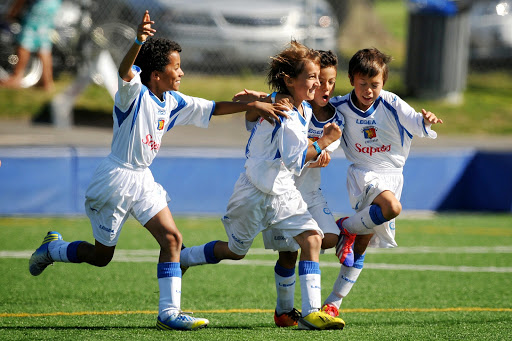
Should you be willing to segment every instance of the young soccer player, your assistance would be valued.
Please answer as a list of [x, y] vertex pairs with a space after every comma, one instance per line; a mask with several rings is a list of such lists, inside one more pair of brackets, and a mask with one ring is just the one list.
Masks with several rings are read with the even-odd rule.
[[[326, 249], [335, 247], [338, 242], [340, 231], [330, 210], [320, 188], [321, 182], [320, 167], [325, 166], [330, 160], [329, 154], [339, 146], [340, 140], [336, 140], [319, 155], [319, 159], [305, 167], [299, 176], [295, 176], [295, 183], [308, 207], [310, 213], [324, 233], [321, 248]], [[343, 127], [343, 117], [329, 102], [335, 88], [337, 73], [337, 56], [331, 51], [319, 51], [321, 57], [320, 62], [321, 67], [319, 77], [320, 86], [315, 92], [314, 99], [309, 101], [313, 111], [308, 130], [308, 138], [313, 141], [319, 140], [323, 133], [323, 126], [329, 123], [334, 122]], [[277, 294], [276, 309], [274, 315], [275, 324], [280, 327], [288, 327], [297, 325], [300, 314], [294, 307], [295, 284], [296, 280], [295, 267], [298, 251], [280, 251], [278, 260], [275, 265], [274, 272]], [[268, 229], [263, 232], [263, 238], [266, 248], [277, 250], [287, 249], [286, 240], [280, 230], [274, 229]], [[265, 93], [247, 89], [235, 95], [234, 100], [245, 100], [266, 97]], [[246, 115], [248, 131], [252, 129], [258, 116], [251, 117]]]
[[330, 102], [343, 114], [345, 121], [341, 145], [348, 160], [352, 163], [348, 170], [347, 187], [351, 204], [356, 212], [353, 216], [336, 221], [343, 235], [337, 247], [337, 254], [342, 264], [342, 268], [331, 293], [324, 303], [323, 310], [334, 316], [338, 316], [338, 310], [344, 297], [348, 294], [362, 271], [366, 248], [369, 244], [373, 247], [395, 247], [395, 219], [400, 213], [402, 208], [400, 203], [403, 181], [402, 170], [409, 153], [413, 135], [435, 139], [438, 135], [431, 129], [431, 125], [444, 122], [432, 113], [423, 109], [421, 113], [417, 112], [397, 95], [382, 89], [388, 78], [388, 63], [392, 59], [375, 48], [359, 50], [350, 60], [348, 73], [351, 84], [354, 88], [348, 95], [334, 97]]
[[[267, 78], [269, 84], [274, 91], [290, 95], [294, 109], [287, 112], [289, 118], [281, 119], [273, 124], [260, 119], [252, 131], [246, 150], [245, 172], [240, 175], [228, 204], [227, 212], [222, 219], [229, 242], [213, 241], [203, 245], [182, 249], [181, 264], [185, 267], [208, 263], [213, 264], [223, 259], [241, 260], [248, 251], [255, 237], [261, 232], [267, 229], [279, 230], [296, 252], [301, 247], [299, 271], [302, 293], [302, 315], [298, 323], [300, 329], [341, 329], [345, 325], [342, 319], [332, 317], [320, 310], [321, 304], [319, 254], [323, 233], [308, 211], [307, 207], [294, 183], [294, 175], [300, 174], [306, 162], [316, 157], [329, 145], [340, 137], [341, 131], [336, 123], [327, 123], [323, 129], [323, 136], [313, 143], [307, 139], [308, 123], [312, 113], [308, 100], [312, 100], [319, 85], [318, 77], [320, 69], [318, 53], [296, 42], [292, 42], [289, 47], [273, 58]], [[269, 97], [263, 101], [270, 101]]]
[[119, 89], [116, 95], [113, 113], [114, 129], [111, 153], [98, 167], [86, 192], [85, 210], [91, 222], [95, 241], [94, 245], [84, 241], [65, 242], [59, 232], [49, 232], [41, 245], [33, 254], [29, 262], [30, 273], [35, 276], [40, 275], [46, 267], [54, 262], [86, 263], [100, 267], [106, 266], [111, 260], [124, 223], [131, 214], [151, 233], [160, 245], [160, 253], [157, 271], [160, 294], [157, 328], [164, 330], [178, 329], [193, 330], [208, 326], [209, 320], [202, 318], [195, 318], [182, 313], [180, 309], [182, 272], [179, 265], [182, 237], [167, 206], [170, 199], [161, 185], [155, 182], [149, 167], [159, 150], [163, 134], [175, 126], [191, 124], [201, 127], [207, 127], [211, 116], [245, 111], [254, 106], [264, 115], [278, 112], [269, 104], [257, 102], [253, 103], [215, 102], [188, 96], [178, 92], [183, 74], [180, 64], [180, 46], [171, 40], [150, 38], [156, 32], [147, 10], [138, 28], [135, 42], [125, 56], [119, 68]]

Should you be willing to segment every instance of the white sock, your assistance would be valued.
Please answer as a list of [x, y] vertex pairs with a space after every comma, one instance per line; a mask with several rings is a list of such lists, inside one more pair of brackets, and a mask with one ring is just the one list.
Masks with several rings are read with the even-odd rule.
[[177, 313], [180, 311], [181, 301], [181, 281], [182, 283], [180, 264], [178, 263], [172, 263], [158, 263], [158, 280], [160, 296], [159, 299], [159, 311], [158, 315], [162, 321], [165, 321], [168, 317]]
[[341, 305], [343, 297], [346, 297], [356, 282], [363, 268], [364, 255], [354, 254], [354, 265], [351, 267], [347, 267], [342, 264], [338, 276], [333, 286], [333, 290], [332, 291], [323, 304], [330, 304], [334, 305], [339, 309]]
[[302, 304], [302, 317], [306, 316], [311, 313], [320, 310], [321, 306], [321, 276], [318, 262], [308, 261], [299, 261], [299, 276], [301, 288]]
[[378, 225], [382, 224], [387, 221], [383, 216], [381, 208], [377, 205], [371, 205], [365, 208], [348, 218], [343, 221], [343, 226], [348, 232], [363, 235], [369, 234], [373, 234], [374, 232], [373, 228]]
[[54, 262], [70, 262], [67, 256], [67, 250], [68, 246], [70, 243], [63, 240], [54, 240], [56, 241], [52, 241], [48, 244], [48, 248], [50, 256]]
[[181, 250], [180, 257], [180, 262], [183, 266], [187, 267], [206, 264], [215, 264], [219, 262], [214, 255], [214, 247], [217, 241], [212, 241], [202, 245], [197, 246], [187, 247]]
[[180, 257], [180, 262], [183, 266], [190, 267], [190, 266], [206, 264], [206, 260], [204, 252], [204, 245], [198, 245], [200, 246], [195, 246], [184, 248], [186, 249], [181, 250]]
[[276, 263], [275, 270], [275, 280], [277, 296], [276, 309], [277, 316], [278, 315], [292, 311], [294, 307], [294, 302], [295, 288], [296, 280], [295, 269], [287, 269], [283, 267]]

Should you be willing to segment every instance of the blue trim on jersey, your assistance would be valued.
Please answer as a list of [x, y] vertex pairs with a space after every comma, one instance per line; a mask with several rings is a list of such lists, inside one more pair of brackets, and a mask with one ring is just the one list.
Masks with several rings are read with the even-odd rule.
[[[365, 111], [363, 111], [356, 107], [352, 102], [353, 101], [347, 101], [349, 106], [351, 110], [359, 116], [363, 118], [365, 118], [373, 114], [378, 106], [382, 100], [382, 96], [379, 96], [369, 108]], [[352, 93], [354, 93], [354, 91], [352, 91], [350, 95], [350, 99], [352, 97]]]
[[67, 246], [66, 253], [68, 260], [73, 263], [80, 263], [83, 262], [79, 260], [77, 254], [77, 250], [78, 246], [84, 241], [73, 241]]
[[397, 128], [398, 128], [401, 140], [401, 144], [403, 147], [404, 143], [404, 134], [405, 132], [408, 136], [408, 137], [412, 139], [413, 135], [409, 133], [405, 127], [401, 125], [398, 115], [396, 110], [392, 105], [385, 101], [382, 101], [384, 106], [389, 110], [391, 111], [394, 116], [395, 120], [397, 124]]
[[245, 151], [245, 155], [247, 159], [249, 156], [249, 146], [251, 143], [253, 137], [257, 129], [258, 123], [253, 127], [252, 131], [251, 129], [251, 134], [246, 145]]
[[[327, 120], [323, 122], [318, 121], [316, 117], [313, 112], [311, 119], [311, 123], [317, 128], [322, 128], [328, 123], [330, 123], [334, 121], [337, 116], [335, 112], [334, 115], [330, 118]], [[339, 121], [338, 119], [337, 121]]]
[[[330, 100], [331, 104], [335, 107], [337, 107], [345, 103], [350, 102], [348, 99], [343, 99], [345, 100], [342, 99], [338, 101], [335, 100], [336, 97]], [[341, 98], [343, 98], [342, 96]]]
[[[302, 116], [298, 110], [299, 109], [294, 108], [299, 118], [299, 119], [303, 126], [305, 126], [307, 123], [306, 119]], [[310, 108], [311, 108], [311, 106], [308, 102], [304, 101], [302, 102], [303, 108], [304, 110], [306, 105], [307, 106]]]
[[216, 107], [216, 102], [214, 101], [212, 101], [213, 104], [212, 109], [209, 116], [209, 120], [211, 120], [212, 117]]
[[383, 215], [381, 207], [377, 205], [374, 204], [370, 206], [369, 214], [371, 219], [376, 225], [380, 225], [388, 221]]
[[318, 262], [310, 261], [299, 261], [299, 276], [310, 274], [321, 274], [321, 273]]
[[179, 277], [180, 279], [182, 276], [182, 272], [180, 267], [180, 263], [176, 262], [164, 262], [162, 263], [158, 263], [157, 266], [157, 278]]
[[177, 119], [179, 111], [183, 109], [183, 108], [187, 106], [187, 102], [180, 95], [174, 91], [169, 91], [169, 93], [177, 102], [177, 107], [171, 111], [170, 115], [170, 119], [175, 115], [176, 115], [169, 124], [167, 130], [168, 131], [173, 127], [174, 127], [176, 119]]
[[427, 132], [424, 119], [422, 121], [424, 133], [428, 136], [429, 136], [428, 132]]
[[119, 109], [118, 107], [114, 105], [114, 111], [117, 118], [118, 124], [118, 126], [121, 126], [124, 121], [128, 116], [132, 110], [134, 105], [136, 101], [136, 99], [134, 99], [134, 100], [130, 106], [127, 111], [124, 112]]
[[274, 160], [277, 159], [281, 158], [281, 155], [279, 149], [276, 151], [275, 157], [274, 155]]
[[157, 105], [163, 109], [164, 109], [166, 105], [165, 100], [165, 92], [163, 96], [164, 100], [165, 101], [162, 101], [155, 95], [150, 91], [149, 90], [150, 97]]
[[283, 122], [283, 118], [280, 116], [278, 116], [278, 121], [275, 122], [275, 126], [272, 132], [271, 137], [271, 143], [272, 143], [275, 136], [275, 135], [281, 126], [282, 122]]
[[132, 131], [136, 121], [138, 114], [139, 113], [142, 100], [142, 98], [145, 92], [150, 90], [146, 87], [147, 86], [142, 85], [140, 95], [139, 93], [138, 102], [134, 112], [131, 126], [130, 131], [130, 132]]
[[355, 253], [354, 254], [354, 262], [353, 267], [357, 269], [362, 269], [364, 264], [363, 264], [364, 262], [365, 254], [359, 255], [361, 254]]
[[274, 270], [276, 274], [282, 277], [290, 277], [295, 275], [295, 268], [291, 269], [288, 269], [283, 267], [279, 264], [276, 261], [276, 264]]

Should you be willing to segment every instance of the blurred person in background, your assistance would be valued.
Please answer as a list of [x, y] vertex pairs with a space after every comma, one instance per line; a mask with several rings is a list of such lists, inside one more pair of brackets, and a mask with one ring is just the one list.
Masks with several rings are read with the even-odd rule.
[[21, 81], [30, 58], [31, 53], [37, 52], [42, 64], [42, 75], [40, 83], [44, 90], [51, 91], [54, 87], [53, 76], [51, 31], [54, 26], [54, 18], [61, 5], [61, 0], [15, 0], [12, 5], [7, 15], [9, 19], [15, 19], [20, 18], [22, 29], [21, 33], [18, 38], [18, 46], [17, 51], [18, 61], [14, 68], [13, 74], [5, 80], [0, 80], [0, 86], [4, 87], [17, 88], [21, 87]]

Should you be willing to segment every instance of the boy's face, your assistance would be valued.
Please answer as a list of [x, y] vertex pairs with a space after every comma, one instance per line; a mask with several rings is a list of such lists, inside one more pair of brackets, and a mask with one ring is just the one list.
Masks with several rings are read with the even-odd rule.
[[160, 78], [159, 82], [164, 91], [168, 91], [170, 90], [174, 91], [178, 91], [180, 86], [181, 78], [184, 74], [181, 68], [180, 57], [179, 52], [173, 51], [169, 57], [169, 64], [167, 64], [163, 72], [159, 73]]
[[315, 92], [314, 100], [313, 100], [315, 104], [321, 107], [326, 106], [329, 102], [335, 88], [336, 79], [337, 73], [337, 69], [333, 66], [329, 66], [331, 67], [321, 68], [319, 76], [320, 86]]
[[360, 110], [365, 111], [372, 105], [379, 96], [383, 86], [383, 76], [381, 71], [379, 74], [371, 78], [367, 76], [360, 74], [356, 74], [351, 81], [351, 85], [354, 87], [354, 91], [357, 99], [356, 103], [354, 103]]
[[296, 105], [300, 104], [303, 100], [313, 100], [315, 96], [315, 90], [319, 87], [320, 83], [319, 82], [320, 66], [310, 61], [307, 61], [302, 72], [295, 78], [289, 78], [287, 84], [288, 88], [294, 99]]

